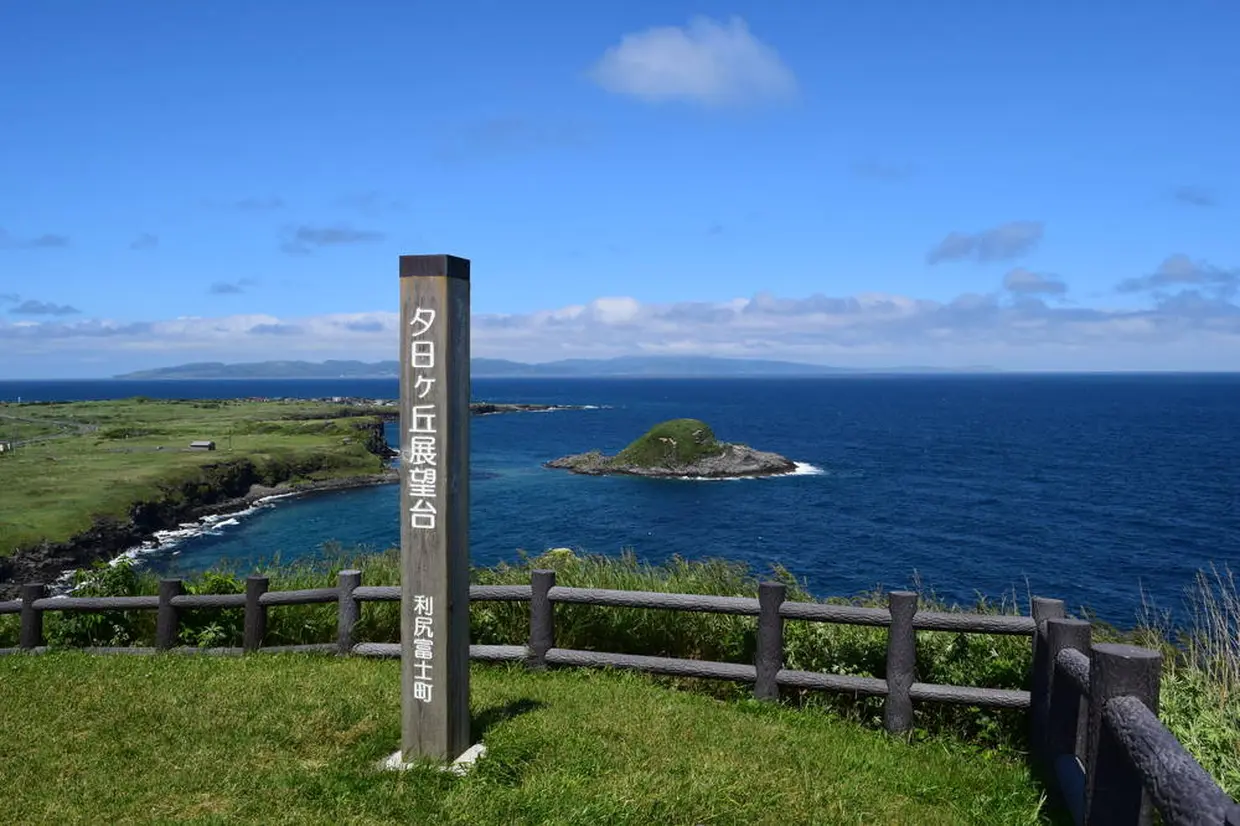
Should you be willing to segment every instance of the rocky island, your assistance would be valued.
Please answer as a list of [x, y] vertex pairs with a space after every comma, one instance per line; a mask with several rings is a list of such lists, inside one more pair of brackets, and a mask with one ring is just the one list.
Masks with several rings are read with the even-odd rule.
[[589, 406], [579, 405], [517, 403], [471, 402], [469, 411], [474, 415], [490, 415], [508, 413], [531, 412], [547, 412], [567, 410], [578, 410], [589, 409]]
[[706, 423], [696, 419], [675, 419], [658, 424], [613, 457], [597, 451], [567, 456], [548, 462], [543, 466], [588, 475], [628, 475], [652, 477], [734, 478], [777, 475], [794, 472], [796, 463], [778, 454], [756, 450], [746, 445], [720, 442]]

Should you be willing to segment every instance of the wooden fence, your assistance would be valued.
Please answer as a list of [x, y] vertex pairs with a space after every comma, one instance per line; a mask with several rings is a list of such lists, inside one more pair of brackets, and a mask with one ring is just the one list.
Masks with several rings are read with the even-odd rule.
[[[530, 585], [472, 585], [470, 601], [530, 602], [530, 630], [527, 645], [470, 645], [471, 660], [521, 662], [533, 670], [550, 666], [615, 667], [656, 674], [753, 683], [756, 699], [777, 700], [783, 687], [883, 696], [885, 729], [896, 734], [912, 729], [914, 701], [1030, 709], [1031, 750], [1077, 823], [1092, 826], [1136, 826], [1150, 823], [1155, 807], [1169, 826], [1240, 826], [1240, 809], [1157, 718], [1160, 653], [1126, 645], [1092, 644], [1090, 623], [1066, 618], [1063, 601], [1035, 597], [1031, 617], [919, 611], [915, 592], [891, 591], [886, 609], [786, 601], [785, 585], [760, 582], [758, 598], [556, 587], [554, 571], [533, 571]], [[42, 617], [48, 611], [157, 611], [155, 647], [87, 648], [99, 654], [239, 654], [249, 652], [315, 652], [377, 657], [399, 657], [400, 644], [356, 642], [352, 634], [364, 601], [399, 601], [400, 586], [362, 586], [360, 571], [340, 571], [337, 587], [269, 592], [267, 577], [248, 577], [244, 594], [185, 595], [182, 580], [161, 580], [157, 596], [113, 597], [48, 597], [44, 584], [23, 585], [20, 599], [0, 602], [0, 614], [20, 613], [19, 648], [0, 649], [0, 654], [46, 651]], [[756, 653], [753, 665], [556, 648], [554, 605], [567, 604], [699, 612], [757, 617]], [[1031, 636], [1033, 661], [1030, 691], [929, 684], [915, 681], [916, 631], [921, 630]], [[888, 628], [885, 679], [784, 669], [784, 620], [801, 620]], [[338, 604], [338, 631], [335, 643], [283, 646], [263, 646], [270, 607], [333, 602]], [[244, 608], [242, 648], [200, 648], [176, 646], [180, 610]]]

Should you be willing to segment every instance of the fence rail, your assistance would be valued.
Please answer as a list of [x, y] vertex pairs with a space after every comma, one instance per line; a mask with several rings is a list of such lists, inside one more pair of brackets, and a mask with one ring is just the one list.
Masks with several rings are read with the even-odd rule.
[[1103, 826], [1152, 823], [1155, 809], [1167, 826], [1240, 826], [1240, 808], [1163, 725], [1157, 715], [1162, 658], [1158, 651], [1128, 645], [1092, 643], [1090, 623], [1057, 616], [1040, 621], [1035, 637], [1034, 690], [1031, 702], [1032, 749], [1076, 824]]
[[[1131, 646], [1092, 644], [1090, 623], [1065, 618], [1063, 601], [1034, 598], [1031, 617], [919, 611], [916, 593], [891, 591], [886, 609], [787, 601], [784, 584], [760, 582], [758, 598], [556, 587], [554, 571], [533, 571], [530, 585], [471, 585], [470, 601], [529, 602], [530, 633], [525, 645], [470, 645], [471, 660], [522, 663], [534, 670], [555, 666], [623, 668], [661, 675], [725, 680], [753, 684], [757, 699], [777, 700], [783, 687], [883, 697], [885, 729], [897, 734], [913, 728], [914, 701], [1030, 710], [1031, 750], [1076, 822], [1088, 826], [1145, 826], [1157, 808], [1167, 826], [1240, 826], [1240, 809], [1157, 718], [1161, 657], [1157, 652]], [[369, 657], [400, 657], [399, 644], [358, 642], [352, 636], [364, 602], [400, 601], [399, 586], [363, 586], [358, 570], [341, 571], [336, 587], [270, 592], [266, 577], [248, 577], [244, 594], [185, 594], [182, 580], [161, 580], [157, 596], [115, 597], [49, 597], [43, 583], [24, 584], [19, 600], [0, 601], [0, 614], [20, 614], [19, 647], [0, 649], [0, 654], [45, 652], [43, 614], [54, 611], [157, 611], [155, 647], [87, 648], [97, 654], [150, 654], [237, 655], [253, 651], [329, 653]], [[743, 664], [559, 648], [555, 646], [555, 604], [683, 611], [757, 617], [755, 663]], [[916, 683], [916, 635], [919, 630], [1031, 636], [1033, 661], [1030, 691]], [[784, 620], [886, 627], [888, 639], [884, 679], [784, 669]], [[269, 608], [335, 602], [338, 606], [338, 631], [335, 643], [264, 646]], [[176, 645], [180, 610], [244, 608], [243, 646], [199, 649]]]

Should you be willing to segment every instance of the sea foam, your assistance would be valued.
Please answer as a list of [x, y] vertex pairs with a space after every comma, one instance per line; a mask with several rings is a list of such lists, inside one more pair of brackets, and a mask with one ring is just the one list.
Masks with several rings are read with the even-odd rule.
[[795, 476], [812, 476], [826, 474], [825, 470], [812, 464], [803, 462], [794, 462], [794, 470], [782, 473], [761, 475], [760, 476], [722, 477], [696, 476], [683, 476], [667, 477], [688, 481], [711, 482], [725, 482], [742, 481], [777, 478]]

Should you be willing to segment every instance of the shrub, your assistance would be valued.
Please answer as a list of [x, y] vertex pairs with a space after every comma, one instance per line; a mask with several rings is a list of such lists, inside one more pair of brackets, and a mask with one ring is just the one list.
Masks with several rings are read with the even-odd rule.
[[[45, 616], [45, 635], [49, 645], [73, 647], [104, 646], [126, 646], [143, 644], [144, 639], [153, 635], [155, 613], [148, 611], [107, 611], [103, 612], [48, 612]], [[77, 571], [72, 579], [74, 596], [95, 597], [131, 596], [143, 592], [140, 582], [141, 578], [133, 565], [126, 559], [111, 565], [101, 562], [89, 569]]]

